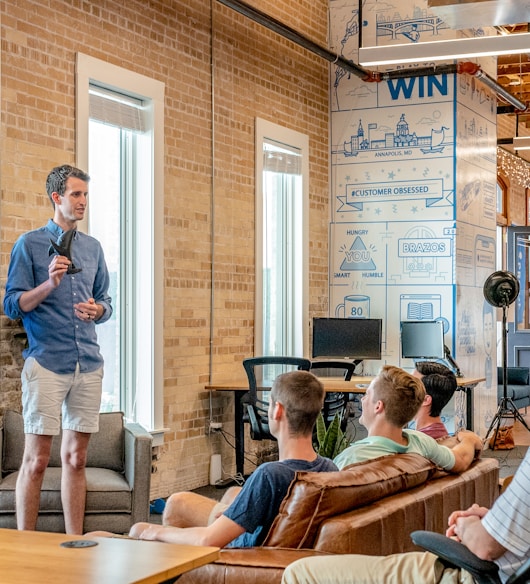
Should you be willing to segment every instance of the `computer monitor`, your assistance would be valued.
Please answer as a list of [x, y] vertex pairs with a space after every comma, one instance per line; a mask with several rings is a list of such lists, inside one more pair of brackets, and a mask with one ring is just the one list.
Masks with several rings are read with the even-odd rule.
[[401, 321], [401, 352], [403, 358], [420, 359], [445, 359], [444, 332], [443, 322], [441, 321]]
[[382, 319], [346, 318], [322, 318], [314, 317], [313, 322], [312, 358], [328, 358], [362, 360], [367, 359], [381, 359], [382, 329]]

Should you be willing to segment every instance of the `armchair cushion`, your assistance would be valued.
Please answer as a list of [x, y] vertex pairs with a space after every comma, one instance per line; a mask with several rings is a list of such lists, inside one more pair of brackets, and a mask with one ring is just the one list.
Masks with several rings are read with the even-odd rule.
[[[122, 475], [108, 469], [100, 468], [86, 468], [87, 489], [87, 498], [86, 509], [87, 513], [96, 510], [100, 511], [113, 512], [132, 513], [132, 501], [131, 490], [127, 482]], [[57, 467], [51, 467], [46, 470], [41, 491], [40, 507], [44, 513], [62, 513], [61, 493], [57, 488], [61, 479], [61, 469]], [[7, 476], [0, 485], [0, 502], [9, 509], [15, 509], [15, 487], [19, 472], [14, 472]]]
[[[507, 367], [506, 373], [507, 389], [507, 397], [514, 401], [516, 408], [527, 407], [530, 405], [530, 368], [526, 367]], [[497, 394], [499, 400], [504, 397], [503, 374], [503, 367], [497, 367], [498, 379]]]

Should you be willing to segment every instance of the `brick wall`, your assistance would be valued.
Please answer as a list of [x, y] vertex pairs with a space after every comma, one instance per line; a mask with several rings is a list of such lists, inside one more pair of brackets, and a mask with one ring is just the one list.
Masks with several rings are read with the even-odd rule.
[[[41, 225], [53, 214], [43, 186], [47, 172], [58, 163], [75, 163], [75, 56], [78, 51], [165, 82], [165, 240], [164, 425], [170, 428], [153, 478], [152, 497], [164, 496], [176, 490], [194, 488], [207, 482], [210, 453], [223, 451], [223, 466], [230, 469], [234, 453], [217, 434], [213, 438], [204, 435], [211, 401], [203, 386], [210, 378], [210, 320], [213, 314], [212, 380], [224, 382], [240, 375], [242, 357], [253, 354], [254, 279], [254, 118], [258, 116], [310, 135], [310, 314], [327, 314], [328, 152], [328, 63], [215, 1], [197, 0], [97, 0], [30, 0], [1, 3], [0, 246], [0, 289], [4, 287], [10, 250], [19, 234]], [[327, 0], [256, 0], [247, 2], [326, 47]], [[9, 321], [0, 311], [0, 414], [7, 408], [20, 409], [21, 341], [13, 336], [21, 330], [19, 323]], [[233, 421], [231, 397], [227, 395], [212, 398], [214, 412], [229, 430]], [[211, 233], [215, 244], [215, 264], [211, 271]], [[211, 214], [212, 189], [215, 210]]]

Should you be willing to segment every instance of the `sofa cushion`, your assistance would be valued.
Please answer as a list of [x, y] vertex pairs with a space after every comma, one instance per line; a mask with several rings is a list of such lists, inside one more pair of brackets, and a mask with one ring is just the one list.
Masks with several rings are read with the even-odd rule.
[[[530, 381], [530, 369], [527, 367], [507, 367], [507, 385], [529, 385]], [[498, 376], [498, 384], [503, 384], [503, 370], [502, 366], [497, 368]]]
[[[507, 385], [507, 397], [513, 400], [522, 400], [527, 399], [530, 395], [530, 386], [526, 385]], [[504, 397], [504, 389], [502, 385], [498, 387], [498, 398]]]
[[[87, 467], [97, 467], [110, 469], [119, 472], [124, 472], [124, 462], [123, 458], [124, 448], [123, 413], [119, 412], [101, 413], [99, 419], [99, 431], [91, 436], [88, 450]], [[7, 409], [3, 418], [3, 439], [2, 472], [7, 473], [17, 471], [21, 464], [25, 440], [22, 414]], [[53, 441], [49, 467], [61, 467], [60, 451], [61, 436], [55, 436]]]
[[298, 472], [290, 487], [263, 545], [272, 547], [311, 548], [321, 523], [325, 519], [368, 504], [392, 494], [410, 489], [425, 482], [435, 472], [435, 467], [428, 459], [416, 454], [397, 454], [381, 457], [373, 460], [351, 465], [340, 471], [320, 473], [316, 472]]

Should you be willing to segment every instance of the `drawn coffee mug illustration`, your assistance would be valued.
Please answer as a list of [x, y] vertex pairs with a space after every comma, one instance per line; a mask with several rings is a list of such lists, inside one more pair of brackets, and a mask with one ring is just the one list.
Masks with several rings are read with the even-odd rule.
[[348, 295], [344, 297], [344, 302], [336, 306], [335, 316], [339, 318], [370, 318], [370, 298], [365, 295], [358, 295]]

